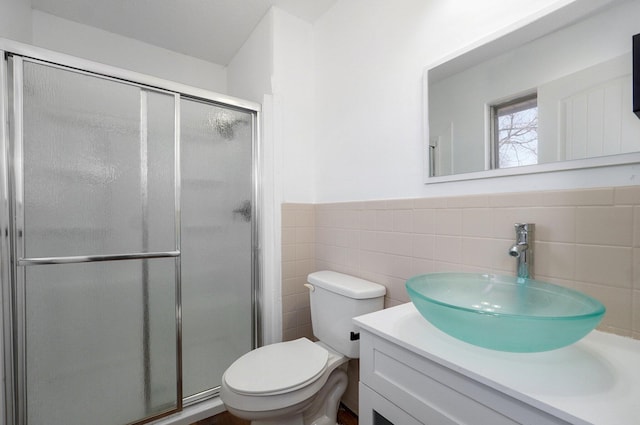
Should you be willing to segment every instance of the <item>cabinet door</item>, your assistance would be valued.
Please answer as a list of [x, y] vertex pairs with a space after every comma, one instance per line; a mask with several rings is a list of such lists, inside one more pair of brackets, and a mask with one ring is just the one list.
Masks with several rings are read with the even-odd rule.
[[362, 383], [359, 383], [359, 425], [428, 425], [423, 424], [395, 405]]

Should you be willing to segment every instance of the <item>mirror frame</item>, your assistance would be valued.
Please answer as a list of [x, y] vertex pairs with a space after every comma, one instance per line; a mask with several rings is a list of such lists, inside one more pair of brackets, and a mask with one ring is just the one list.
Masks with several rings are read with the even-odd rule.
[[[640, 152], [552, 162], [534, 165], [497, 169], [488, 169], [486, 157], [485, 160], [485, 170], [465, 173], [440, 176], [430, 176], [429, 109], [428, 101], [429, 73], [440, 67], [439, 73], [445, 65], [453, 70], [461, 69], [477, 63], [484, 58], [515, 47], [580, 20], [594, 13], [621, 2], [624, 0], [559, 0], [558, 2], [528, 17], [489, 35], [451, 54], [444, 57], [425, 68], [423, 75], [423, 171], [425, 184], [470, 180], [574, 170], [640, 163]], [[485, 135], [478, 135], [485, 144]], [[485, 157], [488, 155], [485, 148]]]

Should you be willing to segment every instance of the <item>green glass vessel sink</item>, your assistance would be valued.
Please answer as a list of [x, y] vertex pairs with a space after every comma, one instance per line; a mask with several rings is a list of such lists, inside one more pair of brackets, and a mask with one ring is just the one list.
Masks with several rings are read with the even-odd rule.
[[414, 276], [405, 283], [411, 300], [422, 316], [442, 331], [456, 338], [475, 345], [495, 350], [515, 352], [536, 352], [552, 350], [571, 344], [581, 339], [596, 327], [605, 314], [605, 307], [598, 301], [577, 291], [537, 280], [489, 274], [455, 273], [436, 273]]

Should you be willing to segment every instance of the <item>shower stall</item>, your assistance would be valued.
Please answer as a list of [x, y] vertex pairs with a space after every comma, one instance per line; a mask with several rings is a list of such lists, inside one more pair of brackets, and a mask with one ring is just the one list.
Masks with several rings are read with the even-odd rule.
[[258, 331], [257, 170], [258, 105], [173, 83], [15, 43], [3, 42], [0, 70], [2, 145], [0, 152], [2, 317], [4, 370], [4, 420], [7, 425], [114, 425], [143, 423], [181, 411], [186, 406], [217, 396], [222, 373], [234, 360], [260, 343]]

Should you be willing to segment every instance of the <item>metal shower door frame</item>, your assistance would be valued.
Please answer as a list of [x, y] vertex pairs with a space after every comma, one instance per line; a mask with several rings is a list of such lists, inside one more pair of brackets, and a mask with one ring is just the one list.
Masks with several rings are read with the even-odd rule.
[[[186, 399], [182, 397], [182, 312], [180, 282], [180, 227], [181, 221], [180, 198], [180, 97], [192, 98], [225, 107], [229, 107], [250, 113], [252, 117], [252, 196], [253, 214], [251, 226], [252, 303], [252, 348], [261, 345], [260, 303], [260, 248], [259, 243], [260, 201], [260, 140], [259, 135], [260, 105], [250, 102], [201, 89], [42, 49], [0, 38], [0, 51], [2, 55], [0, 66], [0, 271], [2, 302], [0, 306], [0, 315], [4, 326], [0, 327], [4, 351], [0, 349], [0, 356], [5, 378], [4, 395], [0, 401], [4, 408], [4, 420], [7, 425], [26, 425], [26, 358], [24, 350], [25, 331], [19, 323], [25, 320], [16, 320], [25, 311], [15, 311], [24, 305], [23, 295], [16, 291], [16, 282], [21, 281], [24, 289], [24, 273], [20, 270], [29, 265], [52, 264], [154, 258], [176, 258], [176, 312], [177, 408], [133, 423], [140, 424], [181, 411], [183, 407], [219, 394], [217, 387]], [[22, 205], [15, 200], [14, 187], [20, 192], [21, 181], [13, 181], [13, 176], [20, 176], [21, 170], [13, 167], [21, 167], [19, 151], [17, 162], [12, 156], [12, 145], [21, 146], [21, 116], [10, 116], [9, 94], [17, 90], [20, 95], [22, 81], [13, 74], [14, 88], [8, 87], [10, 70], [7, 65], [9, 55], [27, 60], [136, 86], [154, 91], [172, 94], [175, 100], [175, 244], [175, 251], [53, 258], [23, 258], [20, 246], [22, 216], [21, 205], [14, 212], [15, 204]], [[11, 134], [9, 123], [13, 117], [17, 134]]]

